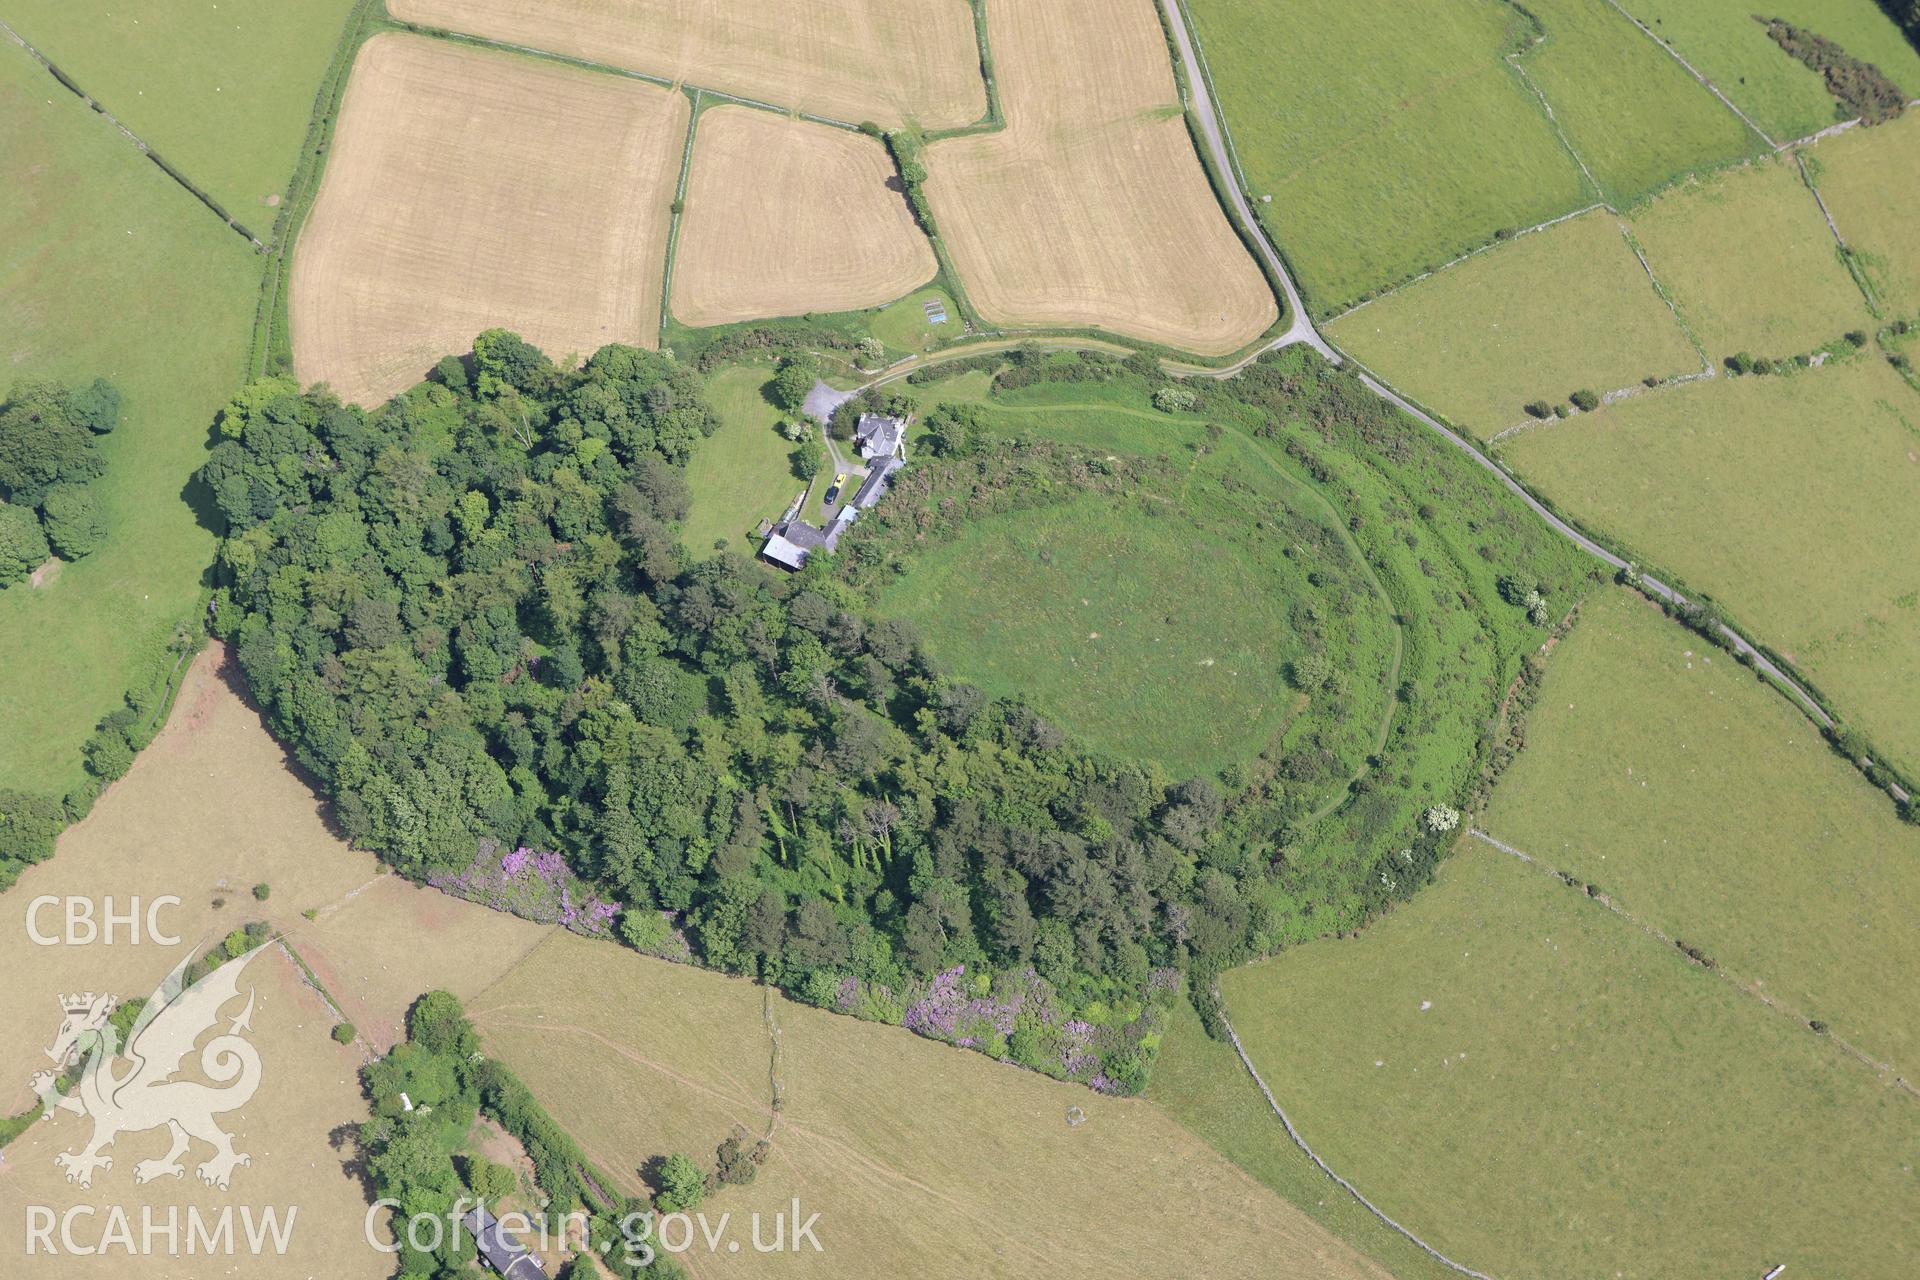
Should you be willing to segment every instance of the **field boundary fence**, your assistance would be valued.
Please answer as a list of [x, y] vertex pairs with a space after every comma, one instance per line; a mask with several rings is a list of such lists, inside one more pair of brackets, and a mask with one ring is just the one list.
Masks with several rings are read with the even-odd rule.
[[1772, 1011], [1833, 1042], [1841, 1051], [1878, 1073], [1891, 1086], [1911, 1096], [1920, 1098], [1920, 1092], [1891, 1064], [1876, 1059], [1820, 1023], [1787, 1006], [1764, 990], [1758, 981], [1750, 981], [1724, 969], [1713, 958], [1620, 905], [1608, 892], [1470, 825], [1468, 835], [1577, 891], [1603, 908], [1654, 939], [1681, 952], [1691, 964], [1708, 971]]
[[1785, 145], [1777, 142], [1739, 107], [1709, 78], [1697, 69], [1668, 42], [1664, 40], [1645, 23], [1627, 10], [1616, 0], [1606, 0], [1606, 3], [1666, 53], [1694, 79], [1709, 91], [1756, 135], [1777, 153]]
[[1381, 1222], [1447, 1268], [1478, 1280], [1494, 1280], [1491, 1276], [1455, 1261], [1431, 1246], [1368, 1199], [1355, 1185], [1332, 1168], [1303, 1138], [1249, 1057], [1229, 1019], [1216, 987], [1214, 996], [1222, 1025], [1239, 1060], [1294, 1143], [1320, 1170], [1348, 1193], [1352, 1198]]
[[169, 161], [40, 50], [4, 20], [0, 20], [0, 29], [30, 56], [40, 63], [61, 86], [80, 98], [85, 105], [108, 122], [161, 171], [218, 217], [226, 226], [244, 239], [258, 252], [266, 252], [267, 246], [250, 228], [240, 222], [213, 197]]

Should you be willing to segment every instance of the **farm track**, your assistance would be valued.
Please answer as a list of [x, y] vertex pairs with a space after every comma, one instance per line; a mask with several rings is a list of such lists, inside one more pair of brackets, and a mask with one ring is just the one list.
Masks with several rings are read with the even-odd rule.
[[[1201, 374], [1221, 379], [1232, 375], [1266, 352], [1302, 343], [1310, 346], [1334, 363], [1350, 362], [1367, 388], [1442, 437], [1493, 476], [1551, 528], [1586, 553], [1618, 570], [1631, 571], [1630, 563], [1556, 514], [1502, 467], [1461, 436], [1377, 378], [1367, 367], [1338, 350], [1319, 334], [1306, 312], [1278, 251], [1254, 214], [1238, 182], [1229, 182], [1231, 209], [1281, 282], [1294, 318], [1286, 333], [1231, 367]], [[1218, 114], [1178, 0], [1157, 0], [1174, 35], [1174, 44], [1184, 64], [1190, 101], [1215, 164], [1227, 175], [1234, 172]], [[1835, 720], [1813, 696], [1775, 662], [1731, 626], [1719, 622], [1718, 635], [1732, 651], [1768, 679], [1823, 729], [1835, 728]], [[1638, 579], [1641, 590], [1678, 608], [1692, 605], [1692, 599], [1653, 576], [1641, 574]], [[1911, 797], [1899, 784], [1889, 782], [1885, 788], [1898, 802], [1907, 803]]]
[[1280, 283], [1291, 318], [1288, 328], [1278, 337], [1217, 376], [1237, 371], [1265, 352], [1304, 342], [1337, 364], [1340, 357], [1315, 329], [1278, 249], [1262, 229], [1236, 176], [1237, 170], [1224, 139], [1224, 131], [1179, 0], [1156, 0], [1166, 19], [1184, 67], [1188, 103], [1200, 125], [1232, 206], [1230, 212], [1241, 222], [1267, 268]]

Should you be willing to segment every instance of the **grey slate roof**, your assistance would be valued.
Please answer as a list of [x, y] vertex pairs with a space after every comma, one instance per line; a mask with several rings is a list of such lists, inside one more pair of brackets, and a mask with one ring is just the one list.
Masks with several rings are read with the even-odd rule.
[[866, 510], [875, 505], [884, 494], [891, 475], [902, 463], [897, 457], [887, 456], [877, 460], [851, 499], [851, 505], [858, 510]]
[[853, 495], [836, 510], [828, 526], [825, 530], [797, 518], [789, 519], [775, 525], [761, 553], [769, 560], [791, 569], [799, 569], [815, 549], [823, 549], [830, 553], [835, 549], [841, 536], [861, 512], [874, 506], [884, 494], [890, 477], [902, 464], [901, 458], [887, 456], [877, 460]]
[[505, 1280], [546, 1280], [546, 1272], [534, 1256], [509, 1238], [496, 1220], [483, 1207], [476, 1207], [463, 1216], [463, 1224], [475, 1240], [478, 1251], [488, 1264]]
[[854, 436], [862, 457], [869, 460], [892, 455], [899, 451], [904, 438], [906, 423], [900, 419], [880, 414], [863, 414], [858, 420]]
[[829, 545], [828, 533], [804, 521], [795, 519], [786, 523], [776, 531], [795, 545], [808, 550]]
[[798, 518], [785, 521], [775, 527], [761, 553], [769, 560], [795, 570], [801, 568], [810, 554], [817, 549], [833, 550], [846, 522], [844, 517], [848, 509], [843, 507], [840, 513], [825, 531]]
[[776, 531], [768, 539], [762, 549], [762, 555], [771, 561], [790, 569], [797, 570], [803, 566], [807, 557], [810, 552], [810, 548], [800, 546], [789, 540], [783, 531]]

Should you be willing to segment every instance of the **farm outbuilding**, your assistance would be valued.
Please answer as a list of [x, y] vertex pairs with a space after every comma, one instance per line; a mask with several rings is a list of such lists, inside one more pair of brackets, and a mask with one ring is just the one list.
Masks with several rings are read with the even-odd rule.
[[823, 530], [796, 518], [784, 521], [772, 529], [762, 553], [768, 560], [792, 570], [800, 569], [813, 550], [824, 547], [830, 552], [837, 537], [829, 530]]
[[856, 512], [871, 509], [884, 495], [891, 476], [902, 464], [902, 459], [895, 456], [884, 456], [878, 460], [863, 480], [847, 507], [842, 507], [842, 515], [846, 514], [849, 507]]
[[815, 550], [834, 551], [841, 536], [863, 511], [871, 509], [884, 495], [891, 476], [903, 463], [899, 457], [887, 456], [878, 460], [866, 474], [853, 495], [835, 511], [827, 527], [822, 529], [796, 517], [791, 517], [774, 526], [761, 554], [768, 560], [791, 570], [799, 570]]

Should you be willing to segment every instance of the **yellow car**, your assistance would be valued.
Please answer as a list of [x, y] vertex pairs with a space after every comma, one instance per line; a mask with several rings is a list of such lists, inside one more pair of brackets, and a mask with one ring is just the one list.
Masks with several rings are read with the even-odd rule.
[[840, 473], [835, 476], [833, 483], [825, 493], [823, 501], [827, 504], [831, 504], [835, 501], [847, 481], [848, 477], [846, 473]]

